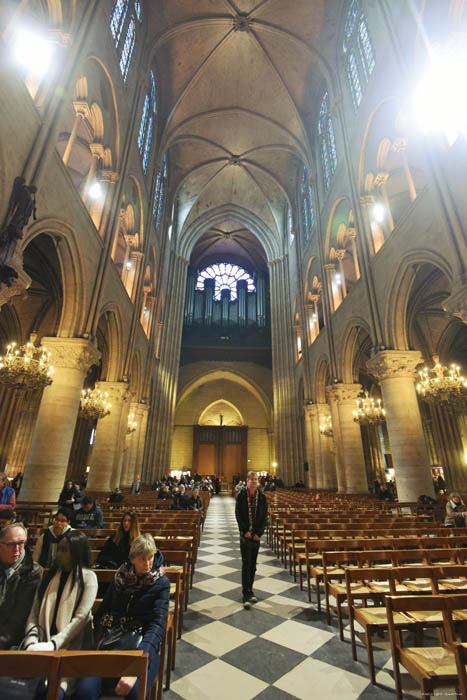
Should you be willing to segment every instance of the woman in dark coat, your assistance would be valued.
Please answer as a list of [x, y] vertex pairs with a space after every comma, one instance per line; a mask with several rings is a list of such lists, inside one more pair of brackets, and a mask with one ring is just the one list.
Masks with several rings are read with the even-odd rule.
[[81, 497], [80, 491], [76, 492], [74, 485], [72, 480], [67, 480], [64, 485], [59, 497], [58, 504], [60, 507], [64, 507], [72, 509], [76, 501], [75, 497], [77, 492]]
[[[94, 617], [95, 628], [100, 631], [101, 638], [106, 628], [116, 626], [122, 617], [141, 624], [143, 637], [138, 649], [148, 653], [149, 657], [146, 699], [148, 698], [151, 686], [158, 672], [160, 659], [158, 654], [166, 629], [170, 595], [170, 582], [166, 576], [161, 553], [157, 551], [153, 537], [148, 533], [144, 533], [135, 539], [131, 546], [129, 560], [122, 565], [116, 573], [115, 578]], [[110, 693], [136, 700], [138, 692], [138, 684], [134, 677], [122, 677], [118, 679], [84, 678], [79, 683], [73, 700], [96, 700]]]
[[108, 538], [97, 559], [95, 566], [98, 568], [119, 568], [124, 562], [128, 560], [131, 543], [141, 534], [136, 512], [132, 511], [126, 511], [123, 515], [118, 529], [115, 534]]

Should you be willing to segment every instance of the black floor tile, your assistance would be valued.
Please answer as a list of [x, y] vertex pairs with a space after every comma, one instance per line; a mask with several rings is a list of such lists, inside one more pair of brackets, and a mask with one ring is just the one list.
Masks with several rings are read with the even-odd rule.
[[188, 674], [213, 661], [216, 657], [198, 648], [182, 639], [177, 641], [176, 658], [176, 667], [172, 674], [171, 679], [176, 680]]
[[270, 630], [283, 622], [283, 618], [263, 611], [254, 607], [249, 610], [243, 610], [222, 619], [222, 622], [229, 624], [239, 629], [258, 636]]
[[254, 697], [253, 700], [297, 700], [296, 696], [287, 693], [271, 685]]
[[272, 683], [285, 674], [306, 658], [306, 656], [295, 651], [261, 638], [257, 638], [250, 641], [238, 648], [222, 656], [222, 660], [268, 683]]
[[183, 621], [183, 630], [182, 637], [183, 639], [183, 634], [199, 628], [207, 624], [212, 623], [212, 618], [209, 617], [197, 611], [188, 609], [184, 614]]
[[[353, 661], [350, 641], [342, 642], [337, 636], [327, 642], [314, 652], [311, 657], [338, 668], [369, 678], [368, 660], [366, 647], [358, 647], [358, 661]], [[381, 669], [391, 656], [390, 652], [382, 650], [374, 650], [374, 661], [376, 669]]]

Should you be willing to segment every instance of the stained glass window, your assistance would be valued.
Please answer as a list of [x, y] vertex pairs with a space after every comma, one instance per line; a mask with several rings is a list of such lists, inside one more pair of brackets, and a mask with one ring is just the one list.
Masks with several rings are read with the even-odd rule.
[[140, 0], [134, 0], [134, 4], [135, 10], [137, 17], [138, 21], [140, 21], [141, 23], [142, 17], [142, 11], [141, 4]]
[[126, 81], [131, 60], [135, 44], [136, 26], [134, 17], [132, 16], [129, 23], [124, 43], [121, 51], [120, 60], [120, 68], [124, 81]]
[[204, 284], [206, 279], [215, 279], [214, 298], [220, 301], [222, 290], [227, 289], [231, 291], [231, 300], [237, 299], [237, 282], [243, 280], [247, 280], [247, 288], [249, 292], [255, 292], [255, 284], [249, 273], [242, 268], [235, 264], [227, 263], [216, 263], [206, 268], [199, 273], [197, 283], [196, 289], [200, 290], [204, 290]]
[[152, 109], [156, 114], [157, 110], [157, 99], [156, 86], [154, 74], [152, 70], [150, 72], [150, 81], [151, 103]]
[[151, 115], [149, 119], [147, 132], [146, 134], [146, 138], [144, 146], [143, 159], [143, 170], [146, 174], [148, 165], [151, 145], [153, 126], [153, 116]]
[[375, 58], [372, 44], [366, 21], [361, 5], [361, 0], [352, 0], [349, 6], [344, 30], [343, 51], [347, 56], [346, 67], [347, 78], [355, 111], [357, 110], [362, 100], [364, 87], [371, 75], [375, 66]]
[[153, 208], [153, 217], [157, 229], [159, 229], [161, 224], [165, 201], [165, 197], [167, 178], [167, 161], [164, 155], [162, 162], [162, 167], [157, 177]]
[[110, 26], [111, 33], [116, 47], [118, 46], [122, 32], [129, 4], [127, 0], [115, 0], [111, 13]]
[[343, 48], [344, 52], [348, 51], [351, 45], [352, 41], [352, 36], [354, 32], [359, 8], [360, 0], [352, 0], [347, 15], [344, 31], [344, 37]]
[[347, 75], [350, 87], [354, 110], [357, 111], [362, 98], [362, 92], [357, 63], [353, 50], [349, 55], [347, 66]]
[[359, 23], [357, 41], [366, 81], [368, 81], [371, 74], [375, 66], [375, 58], [372, 44], [364, 17], [362, 16]]
[[140, 154], [142, 154], [146, 138], [147, 125], [149, 116], [149, 96], [150, 95], [146, 94], [141, 120], [139, 132], [138, 137], [138, 146]]
[[309, 179], [308, 169], [304, 168], [301, 184], [301, 198], [304, 240], [305, 244], [309, 241], [314, 227], [315, 227], [315, 219], [312, 187], [309, 183], [308, 179]]
[[325, 190], [328, 190], [331, 183], [331, 179], [337, 167], [337, 155], [332, 118], [329, 112], [329, 99], [327, 91], [323, 97], [319, 115], [318, 132], [320, 136], [320, 150], [322, 171]]

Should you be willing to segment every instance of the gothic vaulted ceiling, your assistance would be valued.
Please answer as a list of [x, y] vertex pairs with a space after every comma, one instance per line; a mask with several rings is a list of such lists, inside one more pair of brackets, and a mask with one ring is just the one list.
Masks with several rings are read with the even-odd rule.
[[323, 57], [327, 46], [335, 45], [336, 17], [345, 4], [343, 0], [184, 0], [161, 0], [151, 18], [149, 50], [154, 54], [158, 80], [160, 158], [164, 152], [170, 153], [171, 187], [178, 195], [179, 207], [178, 236], [196, 226], [200, 218], [220, 213], [212, 229], [230, 231], [243, 227], [246, 221], [261, 221], [264, 228], [275, 240], [278, 251], [284, 242], [287, 202], [292, 201], [299, 163], [312, 163], [312, 136], [325, 84], [326, 62]]

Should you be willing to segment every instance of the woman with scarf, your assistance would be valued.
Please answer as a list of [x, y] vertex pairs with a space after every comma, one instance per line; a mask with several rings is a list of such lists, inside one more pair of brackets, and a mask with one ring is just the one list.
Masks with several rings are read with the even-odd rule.
[[122, 516], [118, 530], [106, 541], [99, 555], [95, 564], [95, 568], [119, 568], [124, 562], [128, 560], [130, 547], [133, 542], [140, 534], [140, 529], [136, 512], [134, 511], [127, 511]]
[[[67, 480], [64, 485], [59, 497], [58, 506], [73, 509], [75, 502], [80, 502], [82, 499], [80, 491], [76, 489], [74, 484], [72, 480]], [[75, 498], [78, 497], [78, 500]]]
[[446, 504], [446, 514], [444, 523], [445, 527], [455, 527], [457, 522], [459, 527], [464, 527], [466, 523], [467, 510], [459, 494], [454, 492], [449, 495], [449, 498]]
[[[146, 532], [135, 539], [131, 545], [129, 559], [117, 571], [115, 577], [94, 617], [95, 628], [100, 630], [101, 638], [107, 629], [117, 626], [124, 617], [129, 624], [140, 624], [142, 629], [142, 639], [137, 648], [149, 654], [149, 660], [146, 697], [149, 697], [150, 689], [159, 668], [159, 649], [165, 633], [168, 613], [170, 593], [170, 582], [166, 576], [161, 553], [157, 551], [153, 536]], [[110, 693], [136, 700], [138, 692], [138, 684], [135, 677], [122, 677], [118, 679], [85, 678], [81, 680], [74, 696], [74, 700], [96, 700]]]
[[[90, 568], [90, 551], [87, 536], [76, 530], [70, 530], [65, 533], [58, 545], [55, 563], [42, 580], [35, 598], [26, 626], [25, 648], [29, 651], [78, 650], [92, 648], [91, 610], [97, 594], [97, 579], [95, 574]], [[68, 683], [66, 679], [62, 683], [62, 699], [67, 689]], [[45, 641], [40, 639], [40, 627], [45, 632]]]
[[60, 508], [54, 516], [52, 525], [38, 538], [33, 555], [33, 560], [38, 563], [44, 568], [51, 568], [56, 556], [58, 545], [65, 533], [71, 530], [71, 513], [66, 509]]

